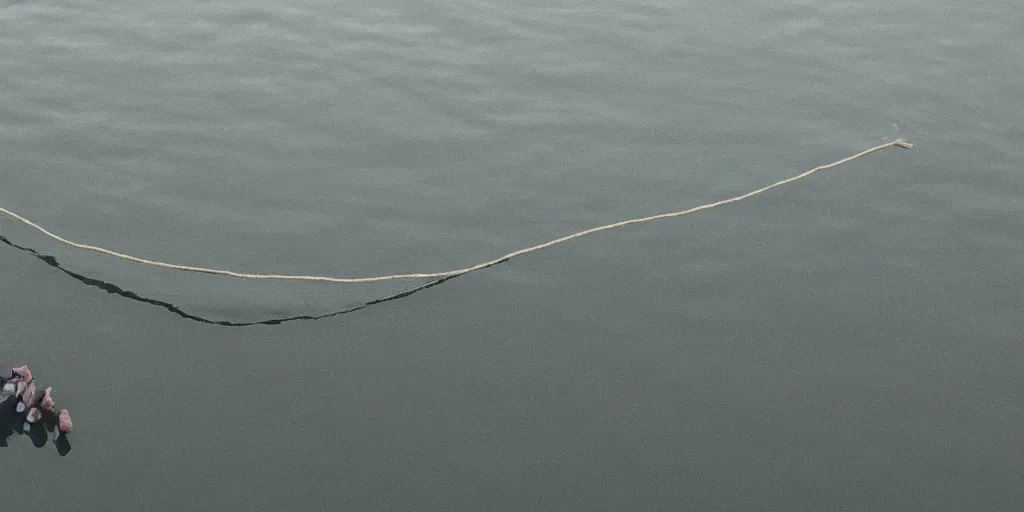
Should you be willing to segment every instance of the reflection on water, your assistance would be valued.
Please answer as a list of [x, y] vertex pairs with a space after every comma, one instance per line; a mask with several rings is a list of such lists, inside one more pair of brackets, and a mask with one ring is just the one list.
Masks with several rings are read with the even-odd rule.
[[17, 401], [14, 397], [10, 397], [0, 403], [0, 447], [9, 447], [9, 440], [16, 434], [20, 436], [27, 436], [35, 447], [41, 448], [47, 445], [47, 441], [51, 439], [59, 454], [63, 456], [70, 452], [71, 446], [67, 435], [61, 434], [57, 428], [58, 420], [56, 414], [44, 414], [41, 420], [34, 424], [28, 425], [25, 421], [25, 414], [16, 412], [15, 407]]

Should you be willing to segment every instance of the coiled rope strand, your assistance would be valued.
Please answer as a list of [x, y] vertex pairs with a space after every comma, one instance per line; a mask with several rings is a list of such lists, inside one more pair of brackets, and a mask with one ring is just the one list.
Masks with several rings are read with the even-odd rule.
[[80, 249], [97, 252], [125, 260], [160, 268], [233, 277], [237, 278], [327, 282], [336, 283], [364, 283], [380, 281], [403, 279], [448, 278], [465, 274], [501, 263], [518, 256], [536, 251], [591, 234], [629, 225], [645, 223], [655, 220], [686, 215], [741, 201], [761, 194], [770, 190], [799, 180], [818, 172], [836, 167], [878, 151], [892, 147], [908, 149], [912, 148], [912, 144], [902, 139], [897, 139], [892, 141], [870, 148], [832, 163], [820, 166], [791, 177], [741, 195], [679, 211], [632, 219], [591, 228], [530, 247], [515, 251], [494, 259], [465, 268], [443, 272], [398, 274], [372, 277], [347, 278], [324, 276], [257, 274], [174, 264], [146, 259], [96, 246], [75, 242], [55, 234], [26, 218], [5, 208], [0, 208], [0, 212], [9, 216], [61, 243]]

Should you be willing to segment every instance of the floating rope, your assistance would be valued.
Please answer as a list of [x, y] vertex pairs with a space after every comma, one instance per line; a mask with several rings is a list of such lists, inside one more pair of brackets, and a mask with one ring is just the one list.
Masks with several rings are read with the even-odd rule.
[[821, 171], [833, 168], [881, 150], [893, 147], [910, 149], [912, 144], [902, 139], [898, 139], [876, 146], [834, 162], [814, 168], [797, 175], [738, 196], [694, 207], [684, 210], [617, 222], [588, 229], [530, 247], [515, 251], [494, 259], [465, 268], [441, 272], [400, 274], [370, 277], [346, 278], [323, 276], [256, 274], [174, 264], [146, 259], [96, 246], [75, 242], [55, 234], [24, 217], [4, 208], [0, 208], [1, 212], [33, 228], [57, 241], [75, 248], [98, 252], [118, 258], [160, 268], [225, 276], [238, 278], [328, 282], [337, 283], [364, 283], [389, 280], [406, 279], [449, 278], [465, 274], [504, 262], [512, 258], [594, 233], [634, 224], [639, 224], [661, 219], [682, 216], [740, 201], [759, 195], [770, 190], [799, 180]]

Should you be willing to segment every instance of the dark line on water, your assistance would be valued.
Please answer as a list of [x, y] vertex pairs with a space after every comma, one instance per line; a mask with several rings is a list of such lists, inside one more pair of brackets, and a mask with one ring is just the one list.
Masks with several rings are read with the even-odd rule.
[[303, 320], [318, 320], [355, 312], [368, 307], [407, 297], [422, 290], [433, 287], [458, 276], [458, 275], [441, 278], [402, 292], [365, 302], [359, 305], [345, 309], [318, 315], [302, 315], [245, 322], [211, 319], [192, 314], [171, 303], [141, 296], [132, 291], [126, 290], [112, 283], [82, 275], [63, 267], [54, 256], [43, 254], [31, 248], [22, 246], [14, 243], [4, 236], [0, 234], [0, 241], [12, 247], [29, 253], [51, 266], [71, 277], [87, 285], [101, 289], [108, 293], [121, 296], [129, 299], [163, 308], [183, 318], [202, 323], [232, 327], [240, 327], [258, 325], [277, 325], [288, 322]]

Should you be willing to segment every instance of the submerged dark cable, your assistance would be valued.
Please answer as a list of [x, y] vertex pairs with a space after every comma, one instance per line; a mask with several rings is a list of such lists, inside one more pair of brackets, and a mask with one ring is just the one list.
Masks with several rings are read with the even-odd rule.
[[140, 302], [161, 307], [183, 318], [202, 323], [232, 327], [240, 327], [258, 325], [277, 325], [288, 322], [303, 320], [318, 320], [355, 312], [368, 307], [407, 297], [422, 290], [435, 286], [458, 276], [450, 276], [437, 279], [414, 288], [391, 295], [368, 301], [354, 307], [318, 315], [299, 315], [287, 317], [244, 322], [211, 319], [189, 313], [174, 304], [156, 299], [144, 297], [109, 282], [85, 276], [63, 267], [54, 256], [43, 254], [31, 248], [22, 246], [14, 243], [0, 234], [0, 241], [16, 249], [27, 252], [51, 266], [71, 277], [87, 285], [101, 289], [109, 293]]

